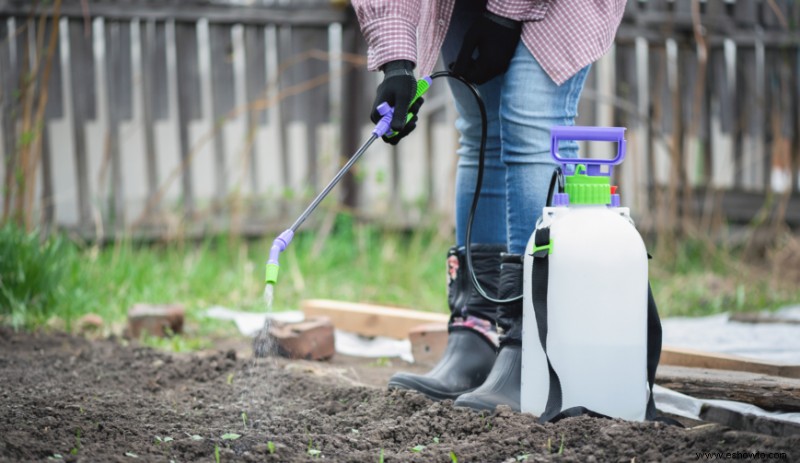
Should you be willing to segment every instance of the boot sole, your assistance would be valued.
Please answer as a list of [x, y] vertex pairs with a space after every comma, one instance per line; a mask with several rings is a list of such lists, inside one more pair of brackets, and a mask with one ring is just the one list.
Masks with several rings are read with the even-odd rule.
[[508, 405], [512, 410], [516, 412], [520, 412], [519, 406], [515, 406], [511, 404], [502, 404], [485, 402], [478, 400], [468, 398], [464, 399], [461, 398], [454, 403], [454, 407], [465, 408], [469, 408], [478, 411], [494, 411], [498, 405]]
[[467, 389], [462, 391], [454, 392], [441, 391], [431, 388], [426, 385], [409, 378], [403, 378], [403, 380], [399, 381], [395, 379], [390, 380], [388, 384], [388, 390], [399, 389], [412, 390], [421, 393], [429, 398], [437, 401], [446, 400], [455, 400], [462, 395], [473, 391], [478, 388]]

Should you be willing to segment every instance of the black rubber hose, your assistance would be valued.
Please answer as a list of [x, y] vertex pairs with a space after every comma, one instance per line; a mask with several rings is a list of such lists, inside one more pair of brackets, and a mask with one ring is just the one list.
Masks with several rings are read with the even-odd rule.
[[495, 304], [508, 304], [522, 300], [521, 294], [512, 298], [504, 299], [493, 298], [487, 294], [480, 284], [475, 274], [471, 254], [471, 238], [473, 225], [482, 187], [485, 164], [485, 150], [487, 141], [488, 123], [485, 105], [475, 85], [469, 82], [460, 76], [448, 71], [442, 71], [430, 75], [431, 79], [436, 79], [442, 77], [452, 78], [464, 84], [474, 96], [479, 108], [481, 119], [481, 134], [479, 150], [479, 158], [478, 171], [475, 190], [469, 213], [466, 231], [465, 253], [468, 273], [474, 288], [479, 295], [484, 299]]

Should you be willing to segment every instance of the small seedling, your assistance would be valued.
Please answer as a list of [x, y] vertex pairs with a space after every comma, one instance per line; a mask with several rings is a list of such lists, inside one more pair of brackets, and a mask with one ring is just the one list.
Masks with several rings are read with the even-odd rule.
[[354, 434], [358, 435], [361, 432], [357, 429], [353, 428], [351, 428], [351, 433]]
[[391, 360], [387, 357], [381, 357], [377, 359], [371, 364], [371, 366], [378, 367], [389, 367], [393, 366]]
[[246, 412], [242, 412], [241, 416], [243, 424], [244, 429], [246, 430], [247, 428], [247, 416]]
[[127, 452], [126, 451], [125, 456], [132, 458], [139, 458], [138, 455], [132, 452]]
[[195, 441], [200, 441], [204, 439], [202, 436], [195, 434], [196, 435], [191, 435], [190, 438]]
[[226, 381], [228, 385], [231, 385], [233, 381], [234, 375], [235, 374], [231, 373], [227, 376], [227, 380]]
[[425, 449], [425, 446], [423, 445], [417, 445], [411, 449], [414, 452], [420, 452]]
[[518, 455], [516, 458], [517, 461], [527, 461], [530, 455], [528, 454], [524, 454], [522, 455]]
[[449, 455], [452, 463], [458, 463], [458, 459], [456, 455], [453, 451], [450, 451]]
[[558, 452], [558, 455], [562, 455], [564, 451], [565, 445], [565, 439], [563, 433], [561, 436], [561, 440]]
[[275, 446], [274, 442], [270, 441], [268, 441], [267, 446], [270, 455], [275, 453]]
[[81, 446], [80, 438], [81, 436], [81, 432], [80, 428], [76, 428], [75, 441], [75, 447], [72, 448], [70, 452], [71, 455], [77, 455], [79, 450]]
[[438, 444], [440, 443], [440, 440], [438, 436], [434, 436], [436, 437], [433, 437], [433, 443]]
[[384, 463], [384, 449], [382, 448], [380, 449], [379, 458], [379, 463]]
[[309, 441], [307, 451], [308, 454], [313, 457], [318, 457], [322, 452], [321, 450], [314, 448], [312, 439], [309, 439]]
[[225, 434], [224, 434], [220, 437], [224, 440], [235, 440], [240, 438], [241, 436], [240, 434], [234, 433], [227, 433]]
[[63, 460], [63, 456], [61, 454], [55, 453], [53, 455], [48, 457], [48, 460]]
[[165, 437], [155, 436], [155, 440], [159, 443], [168, 443], [174, 440], [172, 437]]
[[218, 445], [215, 445], [214, 450], [214, 455], [215, 461], [216, 463], [220, 463], [220, 450]]

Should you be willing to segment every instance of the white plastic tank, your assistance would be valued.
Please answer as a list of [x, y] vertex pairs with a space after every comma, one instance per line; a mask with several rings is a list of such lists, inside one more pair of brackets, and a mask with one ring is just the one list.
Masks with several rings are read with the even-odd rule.
[[[647, 336], [648, 258], [643, 240], [633, 225], [628, 208], [619, 207], [619, 199], [609, 181], [612, 167], [624, 158], [624, 128], [609, 128], [570, 127], [553, 129], [553, 156], [569, 170], [569, 163], [578, 165], [566, 179], [566, 192], [556, 195], [553, 207], [545, 207], [537, 229], [550, 228], [550, 243], [547, 306], [547, 353], [560, 381], [562, 390], [562, 410], [580, 405], [598, 413], [629, 420], [644, 420], [649, 391], [647, 380]], [[541, 416], [547, 402], [549, 390], [549, 378], [545, 354], [541, 347], [532, 298], [532, 285], [534, 234], [527, 246], [524, 261], [523, 324], [521, 410]], [[564, 160], [554, 153], [560, 139], [618, 141], [618, 156], [613, 160]]]

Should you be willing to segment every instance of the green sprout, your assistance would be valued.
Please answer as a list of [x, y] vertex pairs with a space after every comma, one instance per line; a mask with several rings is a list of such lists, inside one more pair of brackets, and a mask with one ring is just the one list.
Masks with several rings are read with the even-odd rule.
[[80, 442], [81, 434], [81, 430], [80, 428], [76, 428], [75, 435], [75, 447], [74, 447], [70, 450], [70, 454], [73, 455], [77, 455], [81, 446], [81, 440]]
[[220, 463], [220, 450], [218, 445], [215, 445], [214, 450], [214, 455], [215, 461], [216, 463]]
[[241, 436], [240, 434], [234, 433], [226, 433], [221, 436], [221, 439], [226, 440], [235, 440], [240, 438]]
[[308, 454], [313, 457], [317, 457], [323, 452], [313, 446], [313, 441], [310, 437], [309, 440], [307, 451]]
[[268, 450], [270, 454], [274, 454], [275, 452], [275, 445], [273, 441], [268, 441], [267, 446]]
[[458, 459], [456, 455], [453, 451], [450, 451], [449, 455], [452, 463], [458, 463]]
[[417, 445], [411, 449], [414, 452], [420, 452], [425, 449], [425, 446], [423, 445]]

